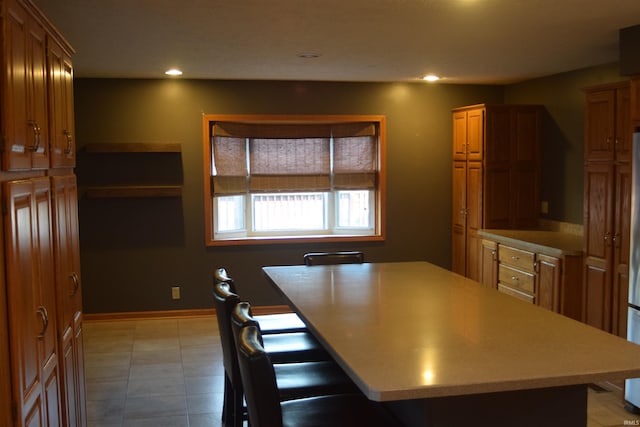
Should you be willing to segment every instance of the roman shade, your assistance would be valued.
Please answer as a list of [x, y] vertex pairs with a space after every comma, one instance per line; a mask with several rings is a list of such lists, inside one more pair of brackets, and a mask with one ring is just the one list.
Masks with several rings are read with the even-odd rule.
[[213, 157], [212, 180], [212, 191], [214, 196], [252, 193], [295, 192], [314, 192], [353, 189], [374, 189], [376, 184], [378, 132], [376, 122], [352, 122], [332, 124], [291, 124], [211, 122], [211, 136]]

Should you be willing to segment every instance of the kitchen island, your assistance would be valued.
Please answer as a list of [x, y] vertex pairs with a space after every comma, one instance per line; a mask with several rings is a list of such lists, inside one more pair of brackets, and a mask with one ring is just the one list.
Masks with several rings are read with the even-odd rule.
[[368, 398], [384, 402], [407, 426], [514, 426], [586, 426], [587, 383], [640, 376], [640, 346], [539, 307], [518, 300], [427, 262], [406, 262], [402, 263], [367, 263], [357, 265], [264, 267], [264, 273]]

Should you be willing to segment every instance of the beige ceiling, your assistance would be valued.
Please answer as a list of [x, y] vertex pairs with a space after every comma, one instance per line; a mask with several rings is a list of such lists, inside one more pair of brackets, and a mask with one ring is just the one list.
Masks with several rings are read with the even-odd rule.
[[[158, 78], [169, 67], [181, 67], [185, 78], [208, 79], [258, 79], [340, 81], [411, 81], [426, 73], [436, 73], [446, 78], [442, 82], [503, 84], [618, 61], [618, 29], [640, 24], [640, 0], [34, 0], [75, 47], [74, 66], [77, 77], [109, 77]], [[300, 58], [300, 54], [320, 54], [318, 58]]]

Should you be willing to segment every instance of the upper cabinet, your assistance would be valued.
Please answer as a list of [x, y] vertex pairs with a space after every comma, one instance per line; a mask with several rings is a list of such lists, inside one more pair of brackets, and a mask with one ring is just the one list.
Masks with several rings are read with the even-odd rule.
[[630, 160], [631, 150], [630, 90], [628, 81], [614, 84], [606, 85], [587, 91], [586, 96], [585, 139], [585, 161], [607, 161], [611, 160], [626, 161]]
[[76, 159], [76, 149], [74, 137], [73, 85], [73, 69], [70, 49], [57, 40], [49, 37], [48, 48], [48, 67], [49, 73], [48, 80], [50, 131], [50, 162], [52, 168], [67, 167], [75, 167]]
[[3, 3], [3, 28], [6, 62], [2, 78], [2, 132], [3, 138], [2, 169], [8, 171], [19, 171], [57, 167], [73, 167], [75, 163], [75, 148], [73, 144], [73, 120], [71, 48], [34, 10], [30, 2], [18, 0], [8, 0]]

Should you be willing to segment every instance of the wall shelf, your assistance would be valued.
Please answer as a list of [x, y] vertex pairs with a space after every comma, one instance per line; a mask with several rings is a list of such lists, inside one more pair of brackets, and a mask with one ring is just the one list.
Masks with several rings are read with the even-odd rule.
[[100, 187], [89, 187], [85, 189], [84, 196], [90, 198], [151, 198], [174, 197], [181, 197], [182, 193], [182, 187], [178, 186], [102, 186]]
[[82, 149], [89, 153], [181, 153], [181, 143], [91, 143], [84, 146]]
[[182, 172], [181, 143], [90, 143], [81, 147], [77, 170], [83, 196], [87, 198], [97, 199], [120, 198], [176, 198], [182, 196], [182, 185], [183, 177]]

